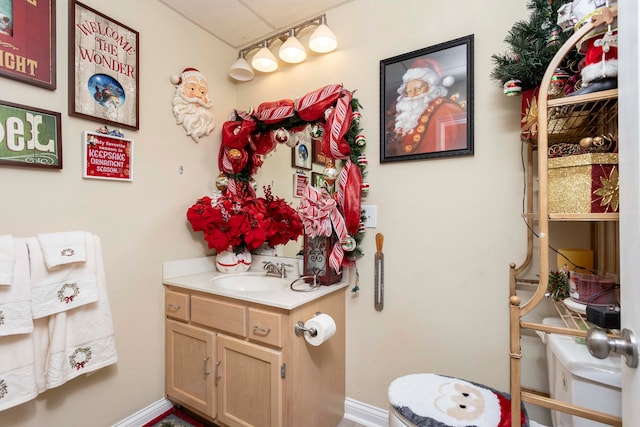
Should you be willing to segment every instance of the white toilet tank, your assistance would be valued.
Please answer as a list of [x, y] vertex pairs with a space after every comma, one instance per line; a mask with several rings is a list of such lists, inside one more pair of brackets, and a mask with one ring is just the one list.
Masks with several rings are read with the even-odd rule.
[[[591, 356], [585, 344], [576, 343], [574, 337], [555, 334], [547, 334], [546, 339], [546, 348], [550, 394], [552, 398], [617, 416], [621, 416], [621, 356], [611, 356], [606, 359], [598, 359]], [[598, 427], [607, 425], [557, 411], [552, 411], [553, 427]], [[556, 320], [544, 319], [544, 323], [554, 324]]]

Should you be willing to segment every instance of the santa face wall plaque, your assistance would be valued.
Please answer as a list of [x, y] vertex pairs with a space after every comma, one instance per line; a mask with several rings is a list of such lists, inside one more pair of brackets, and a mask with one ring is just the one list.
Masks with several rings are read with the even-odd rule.
[[381, 133], [380, 162], [388, 162], [465, 155], [473, 155], [473, 34], [454, 40], [380, 61], [381, 89]]

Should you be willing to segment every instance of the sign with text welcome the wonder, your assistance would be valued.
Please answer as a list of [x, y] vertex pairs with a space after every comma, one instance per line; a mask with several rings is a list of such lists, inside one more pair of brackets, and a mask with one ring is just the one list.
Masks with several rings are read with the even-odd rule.
[[139, 96], [138, 89], [139, 67], [139, 37], [138, 32], [77, 1], [73, 1], [70, 8], [69, 85], [69, 115], [90, 119], [101, 123], [114, 125], [139, 130]]
[[0, 100], [0, 164], [19, 166], [62, 169], [61, 113], [48, 111], [6, 102]]

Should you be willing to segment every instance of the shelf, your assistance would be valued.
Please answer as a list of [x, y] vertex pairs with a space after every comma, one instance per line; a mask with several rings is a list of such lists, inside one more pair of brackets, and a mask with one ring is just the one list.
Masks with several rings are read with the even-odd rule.
[[549, 220], [552, 221], [619, 221], [619, 213], [568, 213], [562, 214], [549, 214]]
[[582, 95], [568, 96], [557, 98], [549, 99], [547, 103], [549, 108], [554, 107], [576, 104], [593, 102], [611, 99], [617, 101], [618, 95], [618, 88], [609, 90], [594, 92]]
[[[612, 222], [619, 221], [619, 213], [555, 213], [548, 215], [548, 220], [556, 222], [587, 221], [588, 222], [611, 221]], [[531, 219], [535, 221], [539, 219], [539, 213], [524, 213], [520, 216], [525, 219]]]

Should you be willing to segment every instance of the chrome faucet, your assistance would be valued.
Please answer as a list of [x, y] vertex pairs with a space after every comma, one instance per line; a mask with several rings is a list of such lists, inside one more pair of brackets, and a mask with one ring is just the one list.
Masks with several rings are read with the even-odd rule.
[[282, 278], [287, 278], [287, 267], [293, 267], [293, 265], [291, 264], [279, 263], [275, 263], [268, 261], [263, 262], [264, 266], [264, 270], [265, 270], [268, 276], [274, 276]]

